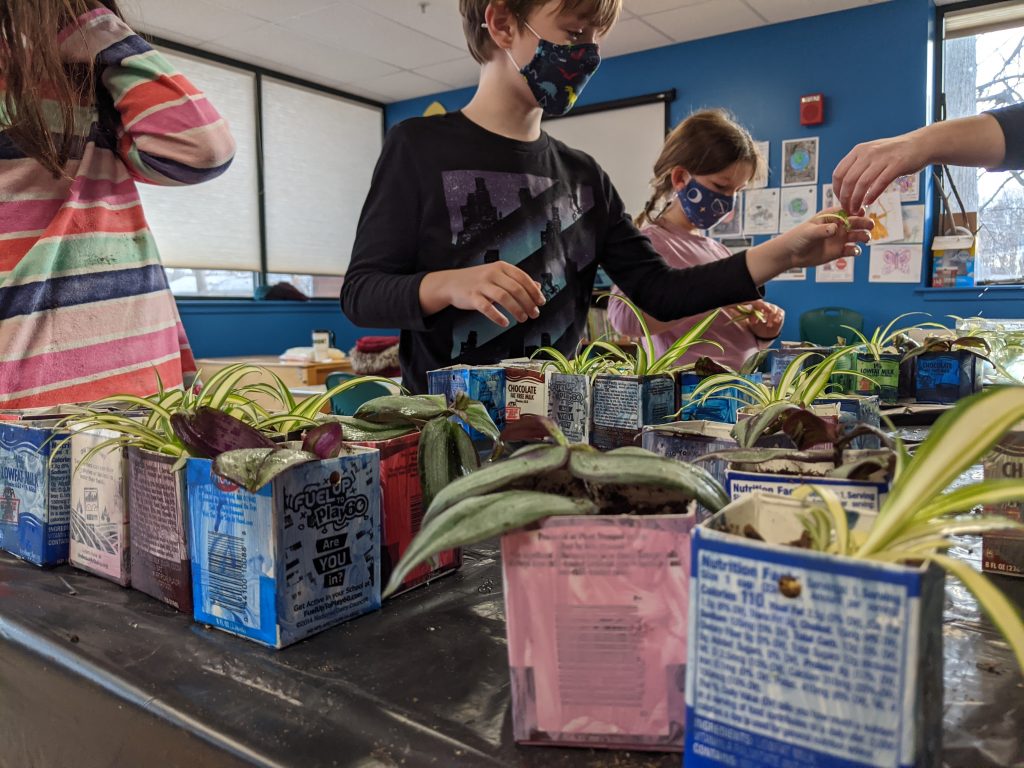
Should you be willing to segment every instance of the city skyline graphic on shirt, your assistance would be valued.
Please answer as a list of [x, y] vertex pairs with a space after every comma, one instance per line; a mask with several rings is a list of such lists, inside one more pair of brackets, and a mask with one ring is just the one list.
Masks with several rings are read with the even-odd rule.
[[510, 317], [510, 327], [503, 329], [476, 312], [459, 312], [453, 321], [451, 354], [454, 360], [485, 351], [491, 346], [497, 354], [527, 355], [541, 346], [557, 345], [565, 334], [573, 331], [577, 316], [575, 301], [578, 273], [594, 261], [596, 248], [593, 239], [576, 226], [585, 213], [594, 207], [593, 191], [588, 185], [570, 188], [561, 181], [533, 175], [470, 171], [453, 171], [444, 174], [444, 187], [450, 218], [455, 263], [464, 268], [501, 260], [518, 266], [540, 283], [547, 302], [540, 318], [520, 324]]

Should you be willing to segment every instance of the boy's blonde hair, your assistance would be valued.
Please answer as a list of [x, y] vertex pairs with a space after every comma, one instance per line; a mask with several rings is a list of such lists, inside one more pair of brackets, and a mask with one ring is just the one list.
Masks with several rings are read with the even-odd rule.
[[750, 133], [723, 109], [708, 109], [692, 113], [670, 133], [654, 166], [654, 177], [651, 181], [653, 192], [643, 211], [636, 219], [637, 226], [652, 222], [660, 216], [664, 209], [655, 214], [654, 209], [668, 197], [673, 189], [671, 176], [674, 168], [682, 167], [692, 175], [705, 175], [718, 173], [738, 162], [750, 163], [752, 180], [764, 162]]
[[[459, 0], [459, 8], [463, 19], [464, 31], [469, 51], [477, 62], [483, 64], [490, 60], [496, 49], [489, 32], [485, 27], [485, 13], [488, 5], [505, 6], [517, 19], [524, 20], [534, 9], [554, 0]], [[606, 34], [614, 25], [621, 11], [623, 0], [561, 0], [558, 12], [577, 12], [584, 16], [602, 34]]]

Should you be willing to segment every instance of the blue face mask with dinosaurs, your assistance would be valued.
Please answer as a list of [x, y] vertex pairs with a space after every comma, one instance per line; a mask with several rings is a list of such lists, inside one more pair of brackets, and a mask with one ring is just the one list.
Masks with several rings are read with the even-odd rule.
[[554, 44], [544, 39], [527, 23], [522, 22], [539, 40], [533, 59], [528, 64], [520, 69], [509, 51], [505, 49], [506, 54], [525, 79], [532, 93], [546, 116], [562, 116], [570, 111], [586, 84], [599, 67], [601, 59], [598, 45], [594, 43], [567, 45]]

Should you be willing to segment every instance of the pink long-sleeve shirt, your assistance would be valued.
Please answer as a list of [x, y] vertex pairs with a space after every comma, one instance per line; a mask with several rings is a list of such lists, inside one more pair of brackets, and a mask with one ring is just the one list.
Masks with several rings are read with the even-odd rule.
[[[663, 221], [645, 226], [642, 230], [669, 266], [680, 268], [693, 266], [729, 257], [731, 253], [722, 244], [711, 238], [689, 232], [669, 222]], [[693, 363], [702, 356], [710, 357], [720, 363], [737, 369], [752, 355], [770, 345], [771, 341], [763, 341], [756, 338], [744, 321], [731, 322], [731, 317], [722, 313], [705, 334], [705, 338], [718, 342], [725, 350], [721, 351], [710, 345], [701, 344], [694, 347], [679, 360], [679, 364]], [[642, 338], [642, 330], [632, 311], [623, 302], [611, 301], [609, 307], [609, 321], [618, 333]], [[708, 315], [704, 314], [682, 318], [666, 331], [653, 335], [654, 350], [647, 351], [659, 357], [689, 328]], [[612, 293], [622, 293], [616, 286]]]

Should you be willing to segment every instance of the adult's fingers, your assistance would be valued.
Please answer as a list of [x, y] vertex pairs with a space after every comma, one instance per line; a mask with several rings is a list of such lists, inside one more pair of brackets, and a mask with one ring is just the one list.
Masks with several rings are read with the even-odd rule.
[[861, 145], [857, 145], [843, 158], [834, 170], [832, 180], [834, 194], [837, 200], [843, 201], [843, 191], [846, 187], [851, 169], [859, 158], [862, 149]]

